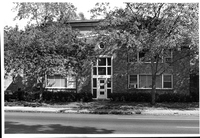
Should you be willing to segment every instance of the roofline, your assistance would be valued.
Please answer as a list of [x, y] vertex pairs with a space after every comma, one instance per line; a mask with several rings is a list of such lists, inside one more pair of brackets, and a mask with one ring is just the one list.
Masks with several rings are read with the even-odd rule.
[[88, 28], [92, 28], [97, 27], [100, 22], [101, 21], [103, 20], [70, 20], [65, 23], [68, 24], [73, 28], [75, 29], [88, 30]]
[[70, 20], [66, 22], [71, 24], [72, 22], [72, 24], [75, 23], [98, 23], [103, 20], [98, 19], [94, 20]]

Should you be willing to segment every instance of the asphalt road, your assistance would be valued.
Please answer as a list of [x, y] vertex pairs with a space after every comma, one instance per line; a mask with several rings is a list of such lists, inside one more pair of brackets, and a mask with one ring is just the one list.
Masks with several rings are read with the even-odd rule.
[[5, 112], [5, 134], [199, 134], [199, 118], [194, 116], [159, 116], [137, 115], [103, 115], [81, 114], [68, 114], [46, 113], [32, 113], [10, 112]]

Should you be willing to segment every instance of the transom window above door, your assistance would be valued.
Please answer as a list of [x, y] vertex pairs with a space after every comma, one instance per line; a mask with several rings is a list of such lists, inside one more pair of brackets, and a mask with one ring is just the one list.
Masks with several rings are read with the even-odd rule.
[[100, 58], [96, 59], [98, 60], [97, 64], [98, 62], [98, 66], [111, 66], [111, 57], [102, 57], [104, 58]]
[[102, 57], [97, 59], [97, 64], [95, 65], [93, 65], [93, 75], [111, 75], [111, 63], [112, 65], [111, 61], [111, 57]]

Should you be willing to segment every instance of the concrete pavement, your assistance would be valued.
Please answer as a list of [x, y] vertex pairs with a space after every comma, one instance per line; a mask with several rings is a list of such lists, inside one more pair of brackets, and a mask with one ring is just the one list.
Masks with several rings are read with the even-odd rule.
[[107, 114], [103, 115], [95, 114], [75, 114], [53, 113], [39, 113], [17, 112], [5, 112], [5, 133], [8, 134], [148, 134], [147, 137], [150, 134], [165, 134], [199, 134], [199, 116], [178, 116], [170, 115], [162, 116], [164, 115], [159, 116], [151, 115], [115, 115]]

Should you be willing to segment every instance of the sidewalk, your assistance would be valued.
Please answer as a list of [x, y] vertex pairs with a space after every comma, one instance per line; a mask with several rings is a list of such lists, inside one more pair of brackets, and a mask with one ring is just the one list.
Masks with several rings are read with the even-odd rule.
[[4, 109], [5, 112], [39, 112], [46, 113], [44, 112], [51, 113], [70, 113], [95, 114], [128, 114], [126, 115], [134, 114], [151, 115], [188, 115], [199, 116], [199, 109], [189, 110], [166, 109], [158, 108], [139, 109], [131, 109], [127, 110], [115, 109], [89, 109], [83, 108], [81, 109], [72, 107], [66, 108], [61, 108], [43, 107], [32, 107], [14, 106], [5, 106]]

